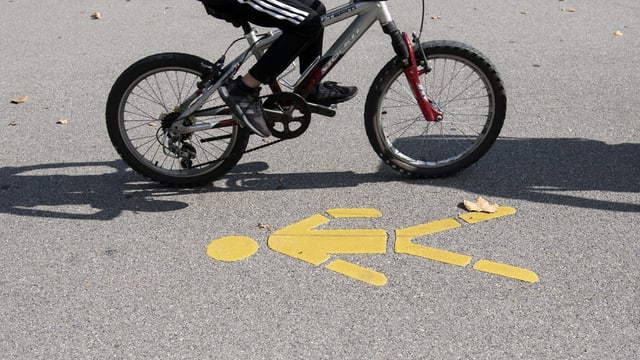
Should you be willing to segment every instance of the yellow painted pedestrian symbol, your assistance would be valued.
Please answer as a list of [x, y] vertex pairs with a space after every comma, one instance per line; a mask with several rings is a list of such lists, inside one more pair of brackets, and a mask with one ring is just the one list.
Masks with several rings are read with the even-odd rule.
[[[268, 239], [268, 247], [275, 251], [317, 266], [329, 261], [324, 267], [338, 273], [375, 286], [384, 286], [387, 281], [386, 276], [378, 271], [339, 259], [330, 261], [332, 256], [343, 254], [385, 254], [387, 246], [387, 232], [383, 229], [352, 229], [324, 230], [319, 227], [330, 222], [330, 218], [320, 214], [316, 214], [274, 232]], [[416, 238], [462, 227], [460, 222], [450, 218], [395, 230], [394, 252], [401, 254], [406, 254], [462, 267], [468, 266], [473, 260], [472, 256], [418, 244], [412, 241]], [[214, 259], [222, 261], [237, 261], [250, 256], [258, 250], [258, 244], [250, 238], [239, 236], [231, 236], [213, 240], [207, 248], [207, 254]], [[539, 281], [537, 274], [530, 270], [481, 258], [471, 268], [475, 270], [532, 283]], [[353, 209], [331, 209], [326, 212], [331, 218], [358, 218], [379, 217], [383, 215], [376, 209], [357, 208]], [[501, 207], [493, 214], [475, 213], [460, 215], [460, 219], [470, 224], [515, 214], [515, 209], [508, 207]]]

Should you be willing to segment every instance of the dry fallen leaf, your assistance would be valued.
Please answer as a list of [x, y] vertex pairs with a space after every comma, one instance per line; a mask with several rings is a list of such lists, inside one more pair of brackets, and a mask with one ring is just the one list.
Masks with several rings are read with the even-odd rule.
[[498, 210], [498, 204], [491, 204], [485, 199], [481, 197], [478, 197], [475, 202], [464, 200], [464, 205], [467, 210], [471, 212], [480, 212], [493, 213]]
[[435, 15], [437, 16], [432, 16], [431, 19], [436, 20], [440, 20], [441, 18], [441, 16], [439, 16]]
[[24, 102], [28, 101], [28, 96], [22, 96], [22, 97], [15, 99], [11, 100], [11, 103], [16, 104], [24, 103]]
[[99, 12], [93, 12], [95, 13], [91, 14], [91, 19], [97, 20], [102, 18], [102, 14]]
[[613, 35], [618, 36], [622, 36], [623, 34], [624, 33], [620, 31], [617, 31], [613, 32]]
[[271, 232], [275, 231], [275, 230], [271, 225], [262, 223], [259, 223], [257, 228], [264, 229]]
[[57, 121], [56, 120], [56, 124], [67, 125], [69, 121], [68, 119], [64, 118], [62, 119], [61, 119]]

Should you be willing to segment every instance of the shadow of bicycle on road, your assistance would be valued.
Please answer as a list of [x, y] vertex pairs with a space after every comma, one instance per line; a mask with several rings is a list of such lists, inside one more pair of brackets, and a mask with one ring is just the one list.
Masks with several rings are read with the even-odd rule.
[[478, 166], [474, 166], [462, 175], [441, 182], [437, 185], [462, 189], [466, 191], [493, 196], [580, 208], [628, 212], [640, 212], [640, 144], [630, 143], [610, 145], [600, 141], [572, 138], [537, 139], [533, 138], [501, 138]]
[[152, 212], [172, 212], [188, 207], [187, 203], [166, 198], [187, 194], [220, 192], [261, 191], [281, 191], [301, 189], [323, 189], [355, 187], [367, 183], [403, 182], [458, 189], [482, 195], [582, 208], [640, 213], [640, 144], [627, 144], [609, 145], [598, 141], [570, 138], [540, 139], [501, 138], [479, 163], [455, 176], [432, 180], [413, 180], [404, 178], [382, 163], [378, 172], [359, 174], [349, 171], [340, 172], [275, 174], [264, 172], [269, 168], [266, 162], [241, 163], [224, 177], [210, 185], [192, 189], [180, 189], [168, 188], [148, 181], [127, 168], [122, 161], [47, 164], [19, 167], [0, 167], [0, 213], [41, 217], [92, 220], [111, 220], [125, 211]]
[[185, 208], [189, 205], [182, 202], [162, 199], [162, 195], [168, 193], [170, 189], [166, 189], [143, 181], [130, 171], [121, 160], [107, 162], [89, 162], [46, 164], [21, 167], [0, 167], [0, 213], [38, 217], [90, 220], [110, 220], [120, 215], [123, 211], [156, 212], [176, 211]]
[[[244, 173], [230, 173], [226, 180], [227, 187], [231, 189], [256, 190], [263, 191], [287, 189], [336, 188], [355, 186], [365, 183], [375, 183], [401, 181], [462, 190], [478, 194], [574, 207], [629, 212], [640, 212], [640, 144], [629, 143], [610, 145], [599, 141], [571, 138], [536, 139], [532, 138], [500, 138], [486, 156], [477, 164], [454, 176], [430, 180], [413, 180], [402, 177], [381, 162], [379, 172], [367, 174], [356, 174], [352, 172], [288, 174], [264, 174], [259, 166], [254, 164], [252, 170]], [[612, 193], [625, 195], [630, 201], [608, 199]]]

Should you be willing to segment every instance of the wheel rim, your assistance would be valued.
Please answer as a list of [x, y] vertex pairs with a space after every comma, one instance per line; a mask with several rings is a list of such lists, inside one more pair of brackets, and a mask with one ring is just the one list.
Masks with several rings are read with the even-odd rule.
[[429, 122], [425, 120], [417, 104], [401, 67], [398, 68], [392, 82], [382, 91], [383, 95], [378, 111], [377, 132], [390, 155], [405, 163], [422, 168], [440, 168], [456, 163], [462, 158], [474, 152], [482, 143], [493, 120], [496, 100], [489, 80], [477, 66], [468, 60], [454, 55], [439, 55], [428, 60], [432, 70], [428, 73], [421, 76], [421, 81], [426, 90], [427, 96], [435, 101], [444, 113], [443, 121]]
[[[125, 92], [118, 111], [119, 126], [125, 144], [136, 160], [157, 172], [172, 177], [195, 177], [214, 170], [224, 162], [220, 161], [229, 155], [240, 136], [237, 126], [222, 127], [193, 133], [185, 141], [185, 150], [195, 150], [196, 157], [188, 160], [184, 157], [176, 157], [175, 153], [167, 152], [167, 145], [162, 128], [162, 117], [172, 113], [175, 107], [196, 91], [201, 74], [191, 69], [177, 66], [158, 68], [143, 74], [134, 81]], [[222, 101], [216, 93], [203, 106], [203, 108], [223, 105]], [[210, 122], [222, 120], [230, 116], [216, 116], [198, 117], [198, 122], [203, 121]], [[184, 168], [187, 164], [191, 168]]]

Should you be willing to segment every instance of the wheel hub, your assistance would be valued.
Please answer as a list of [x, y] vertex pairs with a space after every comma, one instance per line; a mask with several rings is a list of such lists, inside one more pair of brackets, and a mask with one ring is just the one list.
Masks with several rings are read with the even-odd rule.
[[172, 112], [168, 114], [164, 114], [160, 116], [162, 129], [166, 130], [170, 129], [172, 124], [177, 120], [180, 114], [177, 112]]

